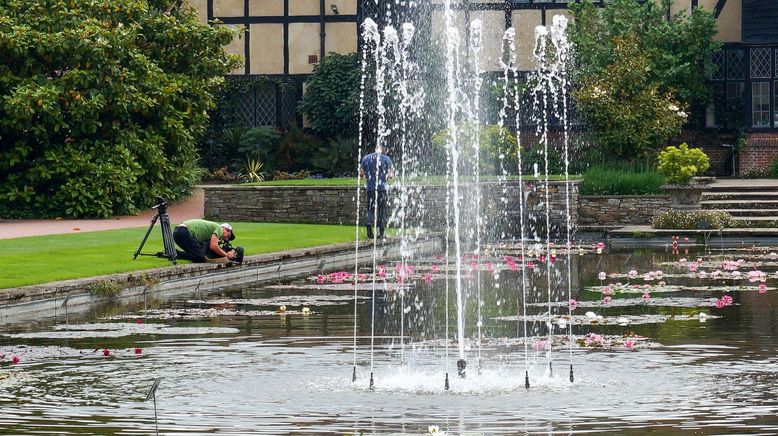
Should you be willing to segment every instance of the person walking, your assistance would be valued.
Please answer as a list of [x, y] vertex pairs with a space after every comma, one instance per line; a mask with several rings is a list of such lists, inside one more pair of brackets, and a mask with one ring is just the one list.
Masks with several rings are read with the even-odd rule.
[[384, 238], [384, 231], [386, 223], [385, 215], [387, 198], [387, 192], [388, 186], [387, 179], [394, 177], [394, 168], [392, 160], [387, 155], [387, 149], [384, 145], [376, 148], [375, 152], [367, 155], [363, 157], [360, 163], [360, 175], [366, 179], [366, 189], [367, 199], [366, 218], [367, 238], [372, 239], [375, 237], [374, 232], [374, 225], [378, 230], [378, 238]]

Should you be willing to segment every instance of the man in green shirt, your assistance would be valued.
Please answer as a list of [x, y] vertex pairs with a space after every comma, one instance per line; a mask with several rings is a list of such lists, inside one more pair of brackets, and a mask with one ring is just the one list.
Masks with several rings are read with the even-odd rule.
[[219, 240], [230, 241], [236, 239], [230, 224], [226, 223], [219, 224], [215, 222], [198, 219], [186, 220], [176, 227], [173, 233], [173, 238], [176, 244], [185, 251], [177, 253], [179, 258], [200, 263], [204, 262], [213, 263], [227, 263], [236, 257], [235, 250], [225, 251], [219, 245]]

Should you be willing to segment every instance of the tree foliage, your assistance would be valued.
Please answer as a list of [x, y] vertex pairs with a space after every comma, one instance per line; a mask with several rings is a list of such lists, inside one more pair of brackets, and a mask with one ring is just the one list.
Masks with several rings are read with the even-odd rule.
[[653, 153], [671, 137], [679, 132], [687, 118], [683, 116], [689, 108], [696, 108], [708, 101], [708, 89], [705, 82], [706, 73], [713, 69], [712, 55], [720, 46], [712, 40], [716, 30], [715, 18], [711, 12], [698, 7], [691, 12], [684, 12], [668, 17], [671, 0], [649, 0], [645, 2], [630, 0], [616, 0], [606, 3], [605, 8], [597, 8], [587, 0], [581, 3], [570, 5], [574, 18], [569, 35], [576, 48], [577, 66], [574, 79], [576, 90], [573, 94], [578, 110], [591, 128], [596, 143], [602, 153], [613, 158], [632, 160]]
[[0, 190], [1, 214], [8, 217], [53, 216], [102, 216], [132, 212], [151, 205], [156, 194], [173, 200], [189, 192], [198, 179], [196, 139], [207, 123], [207, 110], [213, 106], [212, 90], [235, 65], [238, 59], [225, 53], [223, 47], [236, 35], [229, 29], [200, 23], [195, 10], [172, 0], [0, 0], [0, 55], [5, 61], [0, 67]]
[[314, 68], [312, 73], [306, 81], [306, 91], [299, 105], [299, 111], [310, 119], [312, 129], [319, 135], [326, 138], [335, 138], [339, 136], [355, 136], [359, 126], [359, 104], [361, 80], [360, 60], [356, 53], [345, 54], [329, 53]]

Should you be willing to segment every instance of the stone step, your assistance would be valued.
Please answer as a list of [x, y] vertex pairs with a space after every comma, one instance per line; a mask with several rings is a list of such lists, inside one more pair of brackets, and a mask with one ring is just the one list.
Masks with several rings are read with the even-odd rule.
[[752, 191], [746, 192], [724, 191], [717, 192], [707, 191], [703, 192], [702, 197], [703, 200], [753, 200], [757, 201], [766, 200], [778, 200], [778, 191], [769, 190], [771, 191]]
[[756, 180], [735, 179], [731, 180], [720, 180], [705, 186], [705, 192], [717, 192], [726, 191], [735, 192], [758, 191], [774, 191], [778, 190], [778, 181], [773, 179], [760, 179]]
[[703, 209], [719, 209], [723, 210], [734, 209], [778, 209], [778, 199], [763, 200], [755, 201], [729, 200], [713, 200], [705, 199], [699, 202]]
[[728, 213], [734, 217], [750, 217], [773, 216], [778, 214], [778, 209], [723, 209], [719, 208], [717, 209], [705, 209], [708, 210], [721, 210]]

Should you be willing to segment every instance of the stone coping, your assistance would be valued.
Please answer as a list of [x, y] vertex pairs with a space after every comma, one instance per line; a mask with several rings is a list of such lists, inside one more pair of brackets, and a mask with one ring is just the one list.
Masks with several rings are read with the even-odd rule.
[[[113, 274], [4, 289], [0, 289], [0, 305], [13, 312], [13, 305], [22, 305], [44, 300], [64, 300], [72, 296], [90, 295], [92, 299], [101, 299], [120, 296], [125, 290], [141, 288], [144, 294], [147, 288], [161, 288], [170, 282], [207, 277], [212, 278], [222, 276], [246, 276], [246, 270], [256, 271], [257, 281], [261, 281], [259, 269], [263, 267], [263, 273], [271, 265], [279, 272], [283, 263], [297, 261], [302, 264], [294, 270], [297, 276], [319, 270], [327, 270], [325, 258], [332, 256], [350, 256], [352, 269], [354, 265], [355, 242], [350, 242], [290, 250], [286, 251], [246, 256], [241, 266], [230, 266], [202, 263], [188, 263], [130, 272]], [[399, 250], [400, 240], [389, 238], [386, 242], [378, 244], [381, 249], [379, 257], [383, 258]], [[362, 256], [367, 252], [372, 253], [372, 241], [360, 241], [359, 252]], [[421, 247], [426, 242], [440, 240], [437, 235], [431, 234], [418, 243]], [[361, 263], [365, 264], [365, 259], [360, 259]], [[273, 274], [272, 279], [278, 278]]]

